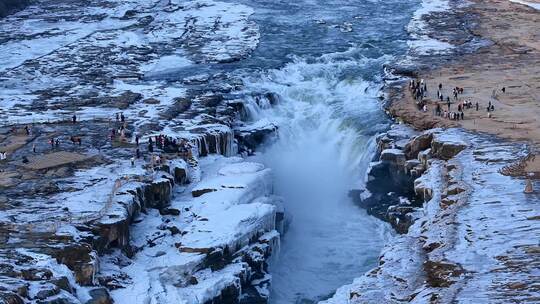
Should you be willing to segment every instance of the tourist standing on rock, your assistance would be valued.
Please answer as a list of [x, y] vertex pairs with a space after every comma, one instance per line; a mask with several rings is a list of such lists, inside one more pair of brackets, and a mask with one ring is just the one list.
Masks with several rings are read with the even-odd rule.
[[136, 146], [139, 146], [139, 136], [137, 135], [136, 134], [135, 139]]
[[475, 105], [476, 107], [476, 111], [480, 110], [479, 109], [479, 104], [477, 101]]
[[55, 141], [53, 136], [49, 141], [50, 146], [51, 144], [51, 149], [54, 149], [54, 145]]
[[148, 147], [148, 151], [151, 153], [153, 153], [153, 149], [154, 151], [153, 146], [153, 145], [151, 141], [149, 139]]
[[139, 159], [140, 157], [140, 151], [138, 147], [136, 150], [136, 158]]
[[59, 138], [56, 138], [55, 144], [56, 148], [58, 148], [60, 143]]
[[119, 119], [119, 113], [116, 113], [116, 120], [118, 123]]
[[36, 153], [36, 147], [35, 142], [32, 147], [33, 153]]
[[125, 117], [123, 113], [120, 114], [121, 120], [121, 122], [125, 122]]
[[135, 163], [135, 159], [132, 157], [130, 158], [131, 164], [132, 168], [133, 167]]
[[504, 94], [506, 90], [506, 89], [504, 86], [502, 89], [501, 89]]
[[77, 119], [77, 116], [74, 114], [72, 117], [72, 123], [75, 124]]

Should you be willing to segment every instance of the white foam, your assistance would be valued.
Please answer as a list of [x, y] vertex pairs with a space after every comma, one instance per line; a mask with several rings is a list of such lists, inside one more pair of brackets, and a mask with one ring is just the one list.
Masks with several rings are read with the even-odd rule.
[[346, 197], [351, 187], [358, 187], [372, 153], [372, 139], [348, 121], [348, 116], [371, 131], [374, 127], [369, 121], [377, 121], [380, 110], [377, 99], [378, 86], [348, 72], [377, 60], [385, 61], [384, 57], [377, 59], [357, 59], [353, 49], [342, 53], [328, 54], [308, 62], [302, 59], [296, 59], [280, 69], [270, 71], [261, 77], [245, 79], [246, 88], [250, 91], [275, 92], [281, 101], [269, 109], [254, 103], [254, 119], [263, 120], [267, 118], [278, 126], [278, 137], [260, 157], [274, 172], [276, 193], [285, 199], [285, 211], [293, 218], [277, 260], [269, 267], [272, 275], [272, 304], [294, 303], [304, 299], [314, 300], [333, 291], [367, 269], [364, 265], [374, 263], [385, 238], [379, 232], [381, 222], [368, 216]]

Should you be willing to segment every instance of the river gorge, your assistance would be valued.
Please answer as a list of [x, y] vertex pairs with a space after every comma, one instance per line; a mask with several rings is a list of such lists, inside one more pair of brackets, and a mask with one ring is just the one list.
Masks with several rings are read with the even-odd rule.
[[[523, 197], [525, 167], [534, 157], [530, 145], [465, 130], [486, 116], [468, 109], [463, 125], [431, 115], [434, 109], [422, 108], [407, 84], [413, 79], [427, 85], [426, 100], [433, 97], [437, 80], [424, 80], [444, 75], [436, 69], [464, 58], [475, 64], [487, 50], [509, 43], [495, 54], [531, 61], [526, 72], [535, 75], [535, 56], [527, 57], [536, 44], [530, 41], [521, 47], [485, 33], [486, 13], [507, 14], [508, 0], [497, 0], [500, 11], [481, 1], [413, 0], [304, 0], [294, 1], [236, 0], [119, 0], [103, 1], [37, 0], [0, 4], [0, 208], [0, 302], [10, 304], [109, 304], [113, 303], [154, 304], [177, 303], [187, 304], [438, 303], [502, 303], [517, 296], [514, 290], [527, 290], [518, 297], [528, 301], [538, 296], [534, 285], [537, 247], [530, 242], [538, 228], [537, 196]], [[517, 12], [536, 20], [535, 4], [520, 0]], [[471, 75], [451, 76], [462, 69], [453, 70], [443, 84], [467, 80]], [[505, 97], [494, 89], [489, 102]], [[468, 86], [464, 94], [480, 94]], [[517, 84], [504, 89], [511, 93]]]

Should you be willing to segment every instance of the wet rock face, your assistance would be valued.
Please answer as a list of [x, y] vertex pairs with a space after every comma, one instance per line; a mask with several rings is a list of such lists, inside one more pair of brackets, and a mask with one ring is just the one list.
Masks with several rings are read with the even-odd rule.
[[[364, 197], [360, 194], [355, 194], [353, 197], [356, 203], [361, 207], [367, 210], [368, 214], [372, 215], [380, 219], [394, 223], [398, 226], [404, 226], [406, 215], [403, 210], [413, 211], [415, 206], [421, 203], [415, 201], [415, 195], [412, 187], [414, 178], [408, 174], [400, 167], [383, 162], [379, 162], [371, 166], [368, 176], [366, 187], [370, 194], [368, 197]], [[398, 232], [406, 231], [405, 227], [399, 227]], [[388, 209], [394, 206], [403, 208]], [[395, 219], [400, 218], [400, 220]]]
[[0, 3], [0, 18], [4, 17], [10, 14], [22, 9], [31, 3], [31, 1], [29, 0], [2, 0]]
[[240, 127], [235, 130], [235, 136], [238, 141], [240, 148], [240, 152], [246, 152], [250, 155], [255, 149], [268, 140], [272, 139], [276, 134], [278, 127], [271, 123], [269, 124], [260, 126]]
[[144, 188], [144, 194], [145, 198], [144, 200], [149, 208], [162, 209], [169, 206], [171, 198], [172, 185], [171, 180], [163, 179], [158, 181], [152, 182], [151, 184]]
[[372, 163], [368, 172], [368, 179], [366, 183], [366, 188], [369, 193], [369, 197], [359, 193], [353, 195], [354, 199], [360, 207], [365, 208], [369, 214], [388, 222], [400, 233], [405, 233], [413, 221], [413, 217], [409, 216], [408, 214], [415, 211], [415, 208], [421, 205], [421, 201], [416, 200], [413, 184], [415, 179], [419, 174], [420, 166], [420, 162], [414, 159], [407, 157], [406, 147], [409, 145], [411, 137], [415, 137], [419, 134], [405, 125], [395, 125], [387, 132], [380, 135], [376, 138], [379, 153], [377, 157], [378, 161]]
[[[433, 194], [430, 183], [421, 176], [429, 166], [432, 158], [437, 158], [445, 160], [452, 158], [467, 147], [466, 143], [458, 137], [438, 129], [430, 130], [419, 134], [400, 125], [377, 137], [377, 143], [380, 153], [378, 162], [373, 163], [368, 173], [368, 179], [366, 187], [370, 194], [368, 198], [357, 199], [359, 205], [367, 210], [370, 214], [387, 221], [400, 233], [406, 233], [410, 227], [419, 216], [417, 212], [422, 203], [431, 199]], [[452, 204], [453, 195], [466, 191], [456, 184], [456, 186], [450, 187], [445, 201], [448, 205]]]

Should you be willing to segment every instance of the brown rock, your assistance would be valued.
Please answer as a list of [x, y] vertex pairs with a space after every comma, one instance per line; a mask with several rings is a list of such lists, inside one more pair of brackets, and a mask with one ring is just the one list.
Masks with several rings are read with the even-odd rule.
[[427, 132], [422, 134], [415, 137], [405, 145], [404, 152], [408, 160], [409, 159], [415, 159], [418, 157], [418, 153], [429, 148], [430, 148], [433, 137], [433, 133], [429, 132]]
[[10, 292], [0, 291], [0, 303], [5, 304], [25, 304], [25, 303], [19, 296], [15, 294]]
[[444, 136], [435, 135], [433, 140], [431, 149], [433, 154], [437, 157], [444, 160], [448, 160], [452, 158], [467, 147], [466, 143], [458, 140], [453, 139], [449, 139]]
[[453, 278], [457, 277], [464, 273], [464, 271], [462, 267], [458, 265], [450, 263], [439, 261], [432, 261], [428, 260], [423, 264], [427, 277], [426, 283], [432, 287], [448, 287], [455, 282]]

